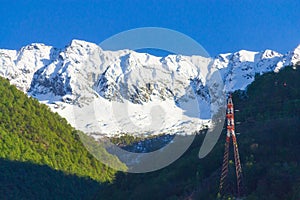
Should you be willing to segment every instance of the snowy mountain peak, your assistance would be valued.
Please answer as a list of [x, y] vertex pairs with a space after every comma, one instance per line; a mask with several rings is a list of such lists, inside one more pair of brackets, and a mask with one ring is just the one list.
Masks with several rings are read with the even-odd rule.
[[[159, 57], [144, 53], [138, 53], [132, 50], [104, 51], [96, 44], [80, 40], [73, 40], [63, 49], [59, 49], [39, 43], [33, 43], [22, 48], [18, 51], [0, 49], [0, 76], [7, 78], [21, 90], [43, 102], [67, 119], [75, 127], [86, 132], [99, 132], [108, 135], [124, 132], [139, 134], [140, 130], [132, 127], [148, 127], [143, 131], [150, 134], [194, 132], [207, 123], [216, 109], [211, 108], [212, 101], [210, 92], [214, 92], [216, 84], [211, 78], [217, 71], [224, 84], [224, 91], [229, 92], [241, 89], [245, 90], [249, 84], [253, 82], [256, 74], [261, 74], [272, 71], [277, 71], [286, 66], [300, 63], [300, 44], [295, 50], [284, 55], [272, 50], [267, 50], [260, 52], [241, 50], [234, 53], [221, 54], [212, 59], [199, 56], [169, 55], [165, 57]], [[149, 123], [149, 115], [153, 106], [163, 106], [165, 118], [161, 120], [161, 127], [145, 126]], [[128, 109], [122, 117], [121, 112], [118, 108], [118, 117], [114, 116], [114, 106], [125, 104]], [[78, 110], [76, 120], [72, 114], [74, 110]], [[82, 112], [89, 114], [83, 116]], [[94, 113], [95, 108], [99, 109]]]
[[263, 51], [261, 55], [263, 55], [259, 58], [263, 59], [267, 59], [276, 57], [280, 57], [283, 55], [275, 51], [267, 49], [268, 50]]
[[224, 54], [220, 54], [215, 58], [218, 59], [222, 62], [227, 62], [228, 63], [230, 58], [232, 54], [233, 53], [228, 53]]
[[300, 62], [300, 45], [298, 45], [291, 54], [291, 63], [294, 65], [300, 65], [299, 60]]
[[33, 43], [29, 45], [27, 45], [24, 47], [22, 47], [20, 51], [31, 50], [38, 51], [42, 51], [44, 49], [48, 49], [49, 47], [52, 48], [49, 46], [44, 45], [46, 44], [40, 43]]
[[288, 54], [283, 55], [281, 60], [277, 63], [275, 68], [274, 71], [277, 72], [282, 68], [286, 66], [289, 66], [300, 65], [300, 45], [298, 45], [294, 50], [287, 53]]
[[100, 53], [98, 52], [102, 51], [100, 47], [97, 45], [93, 43], [75, 39], [71, 41], [69, 45], [67, 45], [65, 49], [62, 52], [62, 57], [64, 54], [66, 58], [71, 57], [71, 58], [75, 56], [84, 57], [82, 58], [87, 59], [87, 57], [95, 52]]
[[295, 51], [299, 52], [300, 50], [300, 44], [294, 49], [294, 53]]
[[235, 59], [241, 62], [249, 61], [252, 62], [255, 60], [255, 56], [258, 52], [251, 51], [241, 50], [233, 54], [233, 59]]
[[85, 48], [88, 47], [92, 47], [99, 46], [93, 43], [82, 40], [77, 39], [73, 39], [69, 44], [68, 46], [75, 47]]

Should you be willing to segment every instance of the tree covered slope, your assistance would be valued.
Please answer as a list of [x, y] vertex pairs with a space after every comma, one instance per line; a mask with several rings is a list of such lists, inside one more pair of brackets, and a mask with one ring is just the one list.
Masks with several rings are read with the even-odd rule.
[[[133, 174], [119, 173], [114, 179], [115, 171], [109, 169], [94, 159], [82, 146], [75, 131], [59, 116], [50, 112], [46, 106], [40, 104], [35, 100], [28, 98], [9, 84], [6, 80], [1, 79], [0, 93], [1, 97], [0, 110], [1, 155], [0, 164], [0, 194], [13, 194], [8, 191], [13, 191], [15, 199], [37, 197], [44, 197], [43, 194], [57, 193], [58, 198], [72, 199], [72, 198], [113, 200], [118, 199], [162, 199], [217, 199], [220, 172], [223, 156], [225, 136], [225, 129], [217, 144], [209, 155], [203, 159], [199, 160], [198, 153], [204, 137], [203, 133], [198, 135], [188, 151], [178, 160], [166, 168], [154, 172], [143, 174]], [[267, 200], [272, 199], [298, 200], [300, 196], [300, 107], [300, 70], [288, 67], [277, 73], [269, 73], [256, 77], [255, 81], [248, 87], [247, 92], [238, 91], [233, 94], [234, 106], [240, 111], [235, 113], [236, 129], [241, 134], [237, 135], [244, 178], [244, 199], [254, 200], [259, 199]], [[223, 199], [231, 199], [235, 198], [229, 192], [235, 189], [234, 162], [230, 162], [229, 185], [230, 189]], [[90, 177], [98, 181], [112, 181], [112, 184], [100, 184], [89, 179], [76, 177]]]
[[[240, 111], [235, 113], [236, 125], [237, 134], [244, 179], [244, 199], [255, 200], [283, 200], [298, 200], [300, 196], [300, 86], [300, 70], [288, 67], [277, 73], [269, 73], [256, 77], [255, 81], [248, 87], [247, 92], [238, 91], [233, 94], [234, 106]], [[145, 174], [120, 174], [113, 184], [103, 189], [99, 190], [98, 199], [155, 199], [168, 200], [183, 199], [217, 199], [219, 179], [223, 156], [226, 131], [224, 126], [224, 130], [218, 142], [210, 154], [203, 159], [199, 160], [198, 153], [203, 140], [203, 135], [199, 135], [186, 153], [178, 160], [169, 166], [158, 171]], [[234, 199], [233, 193], [235, 189], [235, 176], [233, 155], [231, 155], [229, 168], [228, 193], [222, 199]]]
[[[111, 182], [114, 177], [115, 171], [104, 165], [93, 157], [85, 148], [81, 142], [77, 131], [68, 124], [67, 121], [55, 113], [51, 112], [47, 106], [40, 104], [37, 100], [30, 98], [10, 84], [7, 80], [0, 78], [0, 156], [3, 160], [26, 162], [41, 165], [46, 165], [53, 169], [61, 171], [66, 174], [72, 174], [77, 176], [90, 178], [99, 182]], [[114, 163], [125, 167], [117, 158], [110, 155], [103, 149], [100, 152], [110, 158]]]

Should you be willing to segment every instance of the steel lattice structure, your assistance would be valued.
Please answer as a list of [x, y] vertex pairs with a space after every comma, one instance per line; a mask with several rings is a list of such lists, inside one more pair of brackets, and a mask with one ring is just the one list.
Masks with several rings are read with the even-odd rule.
[[227, 133], [226, 138], [224, 155], [223, 160], [221, 176], [220, 181], [219, 191], [221, 195], [225, 192], [225, 182], [228, 174], [229, 158], [229, 152], [230, 140], [232, 137], [234, 152], [235, 168], [236, 172], [237, 184], [237, 194], [236, 194], [238, 197], [242, 195], [242, 171], [239, 154], [237, 141], [235, 132], [234, 117], [234, 109], [233, 104], [232, 97], [230, 94], [228, 99], [227, 106], [227, 112], [226, 116], [227, 120]]

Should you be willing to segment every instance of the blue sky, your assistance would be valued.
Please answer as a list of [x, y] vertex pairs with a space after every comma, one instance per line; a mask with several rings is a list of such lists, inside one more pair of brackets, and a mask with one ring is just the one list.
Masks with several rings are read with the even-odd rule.
[[201, 44], [208, 52], [212, 56], [222, 53], [237, 51], [243, 49], [259, 51], [266, 49], [272, 49], [284, 53], [296, 47], [300, 42], [300, 1], [216, 1], [202, 1], [198, 0], [192, 1], [146, 1], [142, 0], [114, 1], [37, 1], [14, 1], [0, 1], [0, 48], [17, 49], [25, 45], [35, 42], [40, 42], [62, 48], [74, 38], [98, 43], [113, 35], [125, 30], [142, 27], [162, 27], [172, 29], [183, 33], [191, 37]]

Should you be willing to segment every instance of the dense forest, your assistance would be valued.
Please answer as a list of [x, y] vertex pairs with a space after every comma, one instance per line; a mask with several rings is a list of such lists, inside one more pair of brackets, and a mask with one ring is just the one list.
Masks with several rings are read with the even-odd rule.
[[[142, 174], [132, 174], [114, 171], [101, 164], [90, 155], [80, 142], [77, 132], [64, 119], [53, 113], [44, 105], [18, 91], [15, 87], [9, 85], [8, 81], [0, 79], [0, 134], [0, 197], [8, 197], [8, 199], [56, 199], [102, 199], [106, 200], [115, 199], [146, 199], [172, 200], [179, 199], [217, 199], [218, 193], [218, 187], [223, 156], [225, 137], [225, 129], [213, 150], [203, 159], [198, 159], [198, 153], [204, 137], [203, 133], [198, 135], [191, 146], [182, 157], [167, 167], [158, 171]], [[246, 91], [238, 91], [233, 94], [235, 109], [239, 110], [235, 115], [238, 141], [243, 172], [243, 199], [252, 200], [283, 200], [300, 200], [300, 89], [299, 68], [288, 67], [277, 73], [269, 73], [256, 77], [256, 81], [251, 84]], [[234, 199], [235, 185], [235, 176], [233, 156], [231, 155], [229, 178], [227, 184], [227, 193], [218, 199]], [[136, 142], [136, 138], [124, 136], [121, 140], [123, 144]], [[122, 165], [114, 156], [110, 157], [117, 165]]]
[[[252, 200], [296, 200], [300, 199], [300, 89], [300, 70], [288, 67], [278, 73], [269, 73], [256, 77], [256, 81], [249, 86], [247, 91], [238, 91], [233, 94], [233, 100], [235, 105], [237, 121], [236, 130], [241, 134], [237, 135], [243, 171], [243, 199]], [[204, 137], [202, 134], [198, 135], [188, 151], [178, 160], [169, 166], [158, 171], [145, 174], [129, 174], [119, 173], [114, 183], [99, 191], [96, 199], [159, 199], [163, 200], [188, 199], [217, 199], [218, 195], [218, 187], [223, 156], [226, 130], [225, 129], [217, 144], [209, 155], [203, 159], [198, 159], [198, 153]], [[227, 193], [219, 199], [235, 199], [235, 176], [233, 155], [231, 155], [229, 177], [227, 183]]]
[[[112, 182], [115, 176], [116, 171], [109, 168], [97, 160], [89, 153], [81, 142], [80, 137], [80, 133], [70, 126], [65, 119], [54, 113], [45, 105], [41, 104], [36, 100], [28, 97], [23, 93], [10, 84], [8, 80], [0, 78], [0, 164], [0, 197], [8, 197], [15, 194], [15, 198], [27, 198], [42, 197], [47, 189], [51, 195], [51, 187], [57, 194], [73, 196], [78, 193], [83, 196], [85, 186], [87, 192], [94, 188], [99, 187], [99, 183]], [[107, 153], [105, 149], [98, 148], [99, 153], [104, 155], [117, 165], [125, 167], [117, 158]]]

